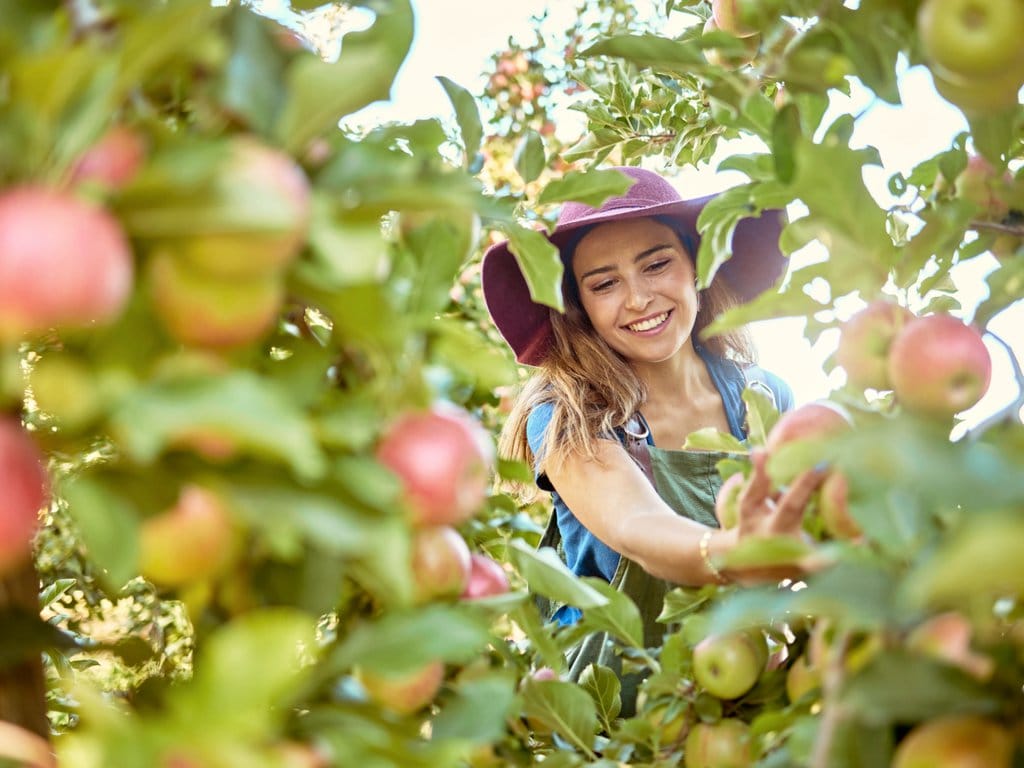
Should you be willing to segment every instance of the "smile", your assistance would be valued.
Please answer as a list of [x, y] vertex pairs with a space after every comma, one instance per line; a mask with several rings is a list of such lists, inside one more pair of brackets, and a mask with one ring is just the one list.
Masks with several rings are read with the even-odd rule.
[[660, 326], [667, 321], [670, 312], [665, 312], [641, 321], [627, 325], [626, 327], [633, 332], [644, 332], [652, 330]]

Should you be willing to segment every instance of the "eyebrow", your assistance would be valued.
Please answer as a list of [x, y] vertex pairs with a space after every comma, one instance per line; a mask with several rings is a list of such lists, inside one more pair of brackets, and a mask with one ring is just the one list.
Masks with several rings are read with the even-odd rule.
[[[674, 247], [668, 242], [655, 245], [641, 252], [634, 257], [634, 264], [660, 250]], [[595, 268], [581, 275], [578, 279], [581, 281], [591, 276], [612, 271], [614, 268], [609, 265]]]

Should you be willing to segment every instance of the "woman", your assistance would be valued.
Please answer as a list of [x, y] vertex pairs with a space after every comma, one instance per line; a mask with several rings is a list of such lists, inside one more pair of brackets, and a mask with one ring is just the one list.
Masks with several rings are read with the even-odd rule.
[[[713, 508], [721, 481], [715, 467], [722, 454], [681, 450], [688, 434], [709, 426], [745, 439], [742, 390], [750, 381], [768, 389], [782, 410], [792, 406], [792, 392], [776, 377], [752, 365], [752, 347], [744, 331], [701, 341], [700, 332], [726, 308], [771, 286], [781, 273], [784, 260], [777, 246], [782, 216], [775, 210], [740, 222], [733, 241], [733, 254], [706, 290], [696, 290], [696, 218], [709, 199], [685, 200], [659, 175], [637, 168], [618, 168], [635, 181], [625, 195], [606, 201], [598, 210], [578, 203], [565, 205], [550, 240], [559, 248], [565, 269], [563, 281], [564, 315], [531, 301], [523, 275], [505, 242], [490, 248], [483, 263], [483, 288], [490, 316], [521, 362], [537, 368], [514, 405], [501, 439], [501, 453], [534, 464], [538, 486], [553, 493], [554, 513], [546, 543], [561, 541], [561, 553], [576, 575], [601, 577], [635, 600], [644, 620], [646, 645], [658, 645], [664, 628], [656, 622], [666, 590], [673, 584], [692, 585], [772, 577], [770, 573], [735, 573], [717, 568], [714, 560], [748, 536], [798, 533], [805, 504], [821, 480], [817, 472], [803, 474], [782, 494], [773, 493], [761, 454], [753, 454], [753, 474], [740, 499], [740, 521], [734, 529], [719, 530]], [[605, 637], [592, 637], [575, 651], [570, 672], [575, 676], [592, 661], [621, 669]], [[581, 615], [577, 608], [563, 605], [554, 618], [570, 624]], [[637, 681], [623, 680], [626, 712]]]

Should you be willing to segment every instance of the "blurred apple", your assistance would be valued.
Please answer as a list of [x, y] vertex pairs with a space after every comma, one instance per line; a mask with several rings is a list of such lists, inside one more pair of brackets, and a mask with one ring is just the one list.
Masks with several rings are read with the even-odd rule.
[[1019, 92], [1022, 84], [1020, 73], [1011, 70], [979, 78], [965, 78], [943, 71], [940, 67], [932, 66], [932, 74], [935, 90], [946, 100], [969, 115], [986, 115], [1004, 112], [1017, 105]]
[[176, 254], [205, 272], [228, 278], [254, 278], [277, 274], [291, 263], [304, 246], [311, 213], [311, 190], [304, 172], [290, 156], [251, 137], [234, 137], [227, 160], [216, 176], [216, 194], [228, 210], [243, 210], [254, 207], [265, 214], [261, 226], [243, 225], [226, 220], [210, 226], [208, 231], [190, 234], [170, 242]]
[[35, 733], [9, 722], [0, 721], [0, 763], [5, 765], [10, 764], [16, 768], [57, 768], [56, 758], [48, 742]]
[[764, 671], [768, 654], [767, 644], [761, 631], [740, 631], [722, 635], [710, 635], [697, 644], [693, 651], [693, 672], [696, 682], [711, 695], [724, 699], [735, 699], [747, 693], [756, 683]]
[[917, 29], [927, 59], [948, 72], [964, 77], [983, 78], [1011, 71], [1021, 73], [1024, 81], [1024, 47], [1019, 43], [1024, 35], [1024, 5], [1018, 0], [925, 0], [918, 9]]
[[251, 277], [215, 278], [192, 268], [167, 250], [152, 254], [148, 268], [148, 278], [154, 309], [170, 335], [184, 344], [213, 348], [227, 347], [247, 343], [259, 338], [271, 328], [278, 316], [284, 299], [284, 287], [279, 277], [273, 275]]
[[489, 435], [466, 411], [451, 405], [438, 404], [426, 411], [410, 411], [403, 414], [388, 427], [375, 452], [378, 460], [401, 479], [405, 500], [415, 523], [419, 525], [458, 525], [473, 516], [483, 504], [494, 463], [494, 449]]
[[176, 504], [143, 522], [140, 532], [140, 572], [147, 579], [158, 586], [179, 587], [210, 578], [219, 574], [231, 559], [234, 544], [231, 514], [225, 499], [216, 491], [197, 485], [189, 484], [182, 487]]
[[450, 526], [439, 525], [422, 527], [414, 531], [412, 545], [412, 568], [415, 596], [418, 602], [424, 602], [441, 597], [453, 597], [461, 594], [470, 579], [470, 552], [462, 536]]
[[641, 716], [651, 725], [653, 738], [656, 744], [663, 746], [677, 744], [682, 740], [687, 722], [686, 709], [669, 701], [659, 701]]
[[715, 513], [721, 528], [726, 529], [735, 527], [739, 521], [739, 498], [744, 488], [746, 478], [741, 472], [737, 472], [726, 479], [722, 484], [716, 497]]
[[67, 194], [39, 187], [25, 186], [10, 189], [0, 194], [0, 339], [15, 339], [26, 333], [35, 333], [54, 327], [76, 328], [111, 321], [120, 313], [131, 292], [133, 281], [132, 252], [119, 222], [104, 210]]
[[834, 470], [828, 473], [819, 490], [819, 511], [825, 531], [835, 539], [851, 539], [856, 538], [862, 534], [859, 524], [849, 515], [848, 503], [848, 482], [846, 476], [841, 472]]
[[97, 183], [109, 189], [118, 189], [129, 183], [136, 175], [145, 159], [146, 147], [142, 134], [126, 126], [118, 124], [114, 126], [80, 157], [73, 167], [71, 179], [73, 183]]
[[1014, 749], [1012, 737], [1006, 729], [994, 722], [977, 716], [965, 715], [952, 715], [934, 719], [917, 726], [898, 744], [891, 768], [1010, 768]]
[[768, 5], [770, 0], [712, 0], [712, 18], [716, 27], [737, 37], [746, 37], [751, 36], [759, 32], [765, 19], [759, 5]]
[[827, 401], [819, 401], [806, 404], [782, 414], [767, 436], [766, 447], [770, 457], [769, 470], [775, 480], [784, 483], [792, 481], [800, 472], [810, 469], [820, 463], [822, 458], [822, 443], [849, 429], [851, 425], [849, 417], [839, 406]]
[[1007, 172], [1000, 174], [984, 156], [971, 154], [968, 158], [967, 165], [955, 180], [955, 191], [957, 196], [974, 204], [984, 219], [1000, 221], [1009, 213], [1009, 206], [1003, 199], [1012, 182], [1012, 176]]
[[100, 390], [93, 373], [84, 361], [74, 356], [54, 351], [45, 353], [32, 367], [27, 379], [37, 408], [52, 418], [56, 425], [63, 429], [74, 431], [87, 427], [99, 414], [102, 406]]
[[796, 703], [813, 690], [820, 688], [821, 684], [821, 673], [817, 668], [812, 666], [806, 654], [797, 658], [787, 671], [785, 685], [788, 698], [791, 703]]
[[698, 723], [691, 728], [685, 743], [685, 768], [748, 768], [753, 764], [754, 753], [750, 728], [744, 721], [727, 718], [715, 723]]
[[32, 541], [38, 526], [40, 509], [49, 502], [49, 479], [44, 459], [35, 443], [16, 418], [6, 416], [0, 418], [0, 486], [3, 502], [0, 506], [0, 577], [11, 572], [30, 558]]
[[364, 669], [356, 670], [356, 676], [366, 691], [369, 698], [380, 706], [400, 715], [408, 715], [421, 709], [434, 699], [442, 685], [445, 671], [443, 661], [434, 661], [410, 673], [391, 675], [383, 673], [372, 673]]
[[995, 663], [991, 657], [973, 651], [971, 647], [973, 628], [968, 619], [961, 613], [951, 611], [928, 618], [912, 630], [906, 639], [908, 648], [957, 667], [979, 680], [985, 681], [991, 678], [995, 668]]
[[935, 314], [915, 319], [902, 330], [892, 344], [889, 357], [890, 377], [896, 398], [907, 410], [935, 417], [948, 417], [974, 406], [988, 390], [991, 374], [991, 358], [979, 332], [957, 318], [944, 314]]
[[[750, 63], [758, 53], [760, 42], [760, 35], [755, 33], [749, 36], [738, 36], [733, 33], [733, 37], [737, 37], [742, 46], [736, 51], [716, 47], [703, 49], [703, 53], [709, 63], [728, 69], [737, 69]], [[720, 29], [714, 18], [710, 18], [705, 22], [703, 33], [708, 34]]]
[[890, 389], [888, 370], [888, 353], [895, 336], [914, 316], [909, 310], [897, 304], [884, 300], [876, 300], [843, 323], [835, 359], [845, 370], [851, 385], [862, 389], [871, 388], [878, 390]]
[[509, 584], [507, 576], [502, 566], [491, 558], [481, 553], [473, 553], [470, 557], [470, 571], [468, 581], [461, 595], [462, 599], [476, 599], [504, 594], [509, 591]]

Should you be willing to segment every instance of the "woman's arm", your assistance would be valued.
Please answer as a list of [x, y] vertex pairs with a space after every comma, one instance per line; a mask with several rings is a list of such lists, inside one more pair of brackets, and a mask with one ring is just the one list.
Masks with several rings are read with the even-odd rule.
[[[600, 440], [596, 460], [580, 455], [571, 455], [544, 467], [549, 479], [569, 508], [586, 528], [616, 552], [636, 562], [652, 575], [677, 583], [694, 586], [715, 582], [716, 578], [701, 555], [700, 543], [709, 528], [679, 515], [664, 502], [618, 441]], [[725, 530], [713, 529], [708, 542], [708, 553], [712, 558], [729, 550], [743, 537], [778, 534], [798, 535], [804, 507], [822, 478], [820, 473], [809, 472], [797, 479], [784, 495], [773, 497], [763, 455], [755, 454], [753, 478], [740, 498], [740, 521], [736, 528]], [[757, 577], [753, 574], [742, 573], [744, 582]]]

